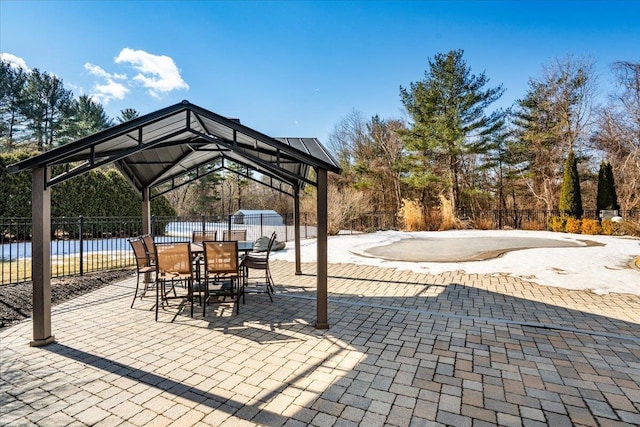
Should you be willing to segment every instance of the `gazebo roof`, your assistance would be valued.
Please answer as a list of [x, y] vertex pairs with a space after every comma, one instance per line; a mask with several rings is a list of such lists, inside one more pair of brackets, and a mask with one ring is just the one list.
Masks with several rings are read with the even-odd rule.
[[[253, 179], [260, 179], [261, 183], [291, 195], [306, 184], [316, 185], [315, 175], [309, 173], [309, 168], [318, 168], [337, 173], [341, 172], [338, 163], [316, 138], [272, 138], [241, 124], [237, 119], [226, 118], [186, 101], [182, 102], [110, 128], [9, 166], [9, 171], [14, 173], [26, 170], [65, 164], [62, 172], [48, 178], [46, 186], [54, 185], [97, 167], [111, 163], [115, 164], [139, 191], [149, 187], [158, 195], [214, 172], [226, 169]], [[258, 178], [251, 172], [257, 172], [263, 176]]]

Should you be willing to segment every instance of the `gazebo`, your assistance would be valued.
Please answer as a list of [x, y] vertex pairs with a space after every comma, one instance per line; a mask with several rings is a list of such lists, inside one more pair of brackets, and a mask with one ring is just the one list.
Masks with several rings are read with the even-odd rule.
[[[32, 266], [33, 288], [33, 335], [32, 346], [44, 346], [54, 341], [51, 322], [51, 264], [50, 251], [51, 229], [51, 187], [100, 166], [114, 163], [140, 194], [142, 206], [143, 234], [151, 231], [150, 199], [223, 169], [238, 174], [291, 196], [294, 200], [295, 256], [296, 274], [301, 274], [300, 247], [299, 194], [306, 184], [317, 187], [317, 308], [316, 329], [329, 328], [327, 307], [327, 172], [341, 173], [341, 169], [336, 161], [316, 138], [273, 138], [241, 124], [239, 120], [224, 117], [186, 101], [176, 104], [102, 131], [9, 166], [9, 172], [16, 173], [28, 170], [32, 172]], [[64, 166], [61, 173], [51, 176], [52, 166]]]

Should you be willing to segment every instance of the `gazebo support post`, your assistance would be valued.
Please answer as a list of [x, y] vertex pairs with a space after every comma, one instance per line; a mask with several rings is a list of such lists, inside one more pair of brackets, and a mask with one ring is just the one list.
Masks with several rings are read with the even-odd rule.
[[30, 345], [36, 347], [48, 345], [56, 340], [51, 332], [51, 260], [50, 253], [51, 231], [51, 191], [46, 186], [48, 168], [44, 167], [33, 168], [32, 181], [32, 244], [33, 322], [33, 340]]
[[302, 273], [301, 267], [300, 244], [301, 239], [300, 232], [300, 208], [299, 191], [299, 187], [296, 186], [295, 190], [294, 203], [294, 229], [295, 251], [295, 275], [301, 275]]
[[327, 170], [317, 167], [317, 312], [316, 329], [329, 329], [328, 316], [328, 297], [327, 288], [328, 266], [328, 256], [327, 233], [328, 228], [327, 197]]
[[151, 219], [150, 188], [146, 186], [142, 191], [142, 234], [152, 234]]

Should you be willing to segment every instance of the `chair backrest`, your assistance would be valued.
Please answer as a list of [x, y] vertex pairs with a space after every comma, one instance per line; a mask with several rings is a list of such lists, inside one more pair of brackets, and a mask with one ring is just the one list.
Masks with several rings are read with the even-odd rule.
[[193, 231], [192, 236], [192, 242], [195, 243], [201, 243], [204, 241], [215, 241], [216, 239], [217, 231], [215, 230], [210, 230], [204, 231], [200, 230], [198, 231]]
[[145, 267], [150, 266], [150, 262], [147, 253], [143, 240], [140, 238], [133, 238], [128, 240], [130, 244], [134, 253], [136, 260], [136, 264], [138, 269]]
[[277, 235], [275, 231], [274, 231], [271, 236], [268, 243], [266, 254], [266, 260], [268, 260], [269, 256], [270, 253], [277, 237]]
[[151, 234], [146, 234], [142, 236], [141, 237], [144, 244], [147, 255], [148, 256], [150, 265], [156, 264], [155, 263], [155, 245], [153, 237]]
[[238, 273], [238, 258], [237, 241], [203, 241], [204, 251], [204, 260], [205, 270], [210, 273]]
[[223, 241], [245, 241], [246, 239], [247, 234], [247, 230], [245, 229], [243, 230], [223, 230]]
[[184, 275], [193, 273], [193, 269], [192, 256], [189, 242], [177, 242], [173, 243], [155, 243], [156, 265], [158, 276], [177, 274]]

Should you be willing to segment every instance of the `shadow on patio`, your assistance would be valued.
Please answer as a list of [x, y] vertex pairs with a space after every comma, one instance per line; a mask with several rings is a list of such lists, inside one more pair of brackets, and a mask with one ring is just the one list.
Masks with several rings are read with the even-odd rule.
[[[469, 277], [438, 278], [438, 283], [430, 276], [395, 273], [380, 269], [337, 266], [329, 277], [329, 331], [315, 330], [315, 275], [296, 276], [277, 268], [277, 292], [272, 304], [265, 295], [250, 295], [237, 316], [221, 305], [204, 319], [180, 314], [172, 324], [167, 313], [155, 324], [148, 299], [134, 310], [127, 309], [132, 282], [120, 283], [54, 310], [58, 342], [43, 349], [27, 348], [25, 338], [12, 338], [2, 362], [3, 380], [0, 390], [9, 394], [4, 405], [9, 421], [25, 419], [44, 424], [52, 415], [32, 403], [49, 400], [71, 419], [86, 424], [121, 420], [135, 425], [176, 423], [214, 425], [244, 421], [264, 425], [305, 424], [418, 425], [436, 421], [448, 425], [535, 423], [546, 424], [599, 424], [615, 421], [637, 424], [640, 411], [640, 325], [636, 322], [595, 313], [593, 303], [605, 301], [623, 311], [640, 308], [640, 298], [615, 295], [610, 297], [592, 296], [593, 300], [578, 299], [571, 309], [566, 292], [549, 289], [549, 303], [515, 296], [527, 283], [503, 277], [479, 277], [472, 280], [496, 281], [502, 293], [460, 283]], [[70, 390], [89, 399], [90, 407], [60, 390]]]

